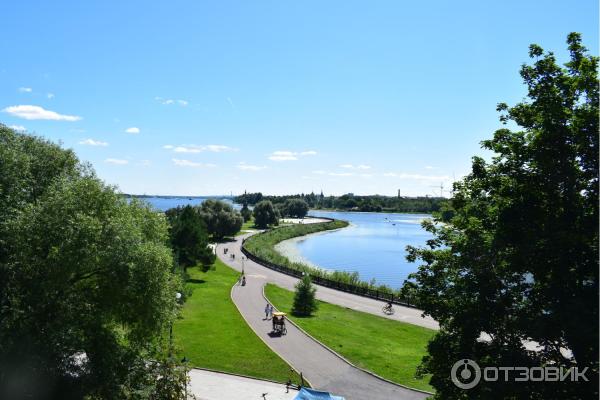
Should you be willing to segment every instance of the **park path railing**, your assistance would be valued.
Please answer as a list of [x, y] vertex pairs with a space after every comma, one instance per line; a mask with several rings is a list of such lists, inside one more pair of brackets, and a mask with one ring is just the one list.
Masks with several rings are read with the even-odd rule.
[[[411, 303], [410, 299], [400, 297], [388, 292], [343, 282], [327, 278], [308, 272], [313, 283], [322, 286], [341, 291], [386, 302], [391, 302], [394, 304], [410, 307], [416, 307]], [[250, 252], [245, 246], [246, 238], [242, 242], [241, 251], [247, 258], [261, 265], [281, 273], [298, 278], [301, 278], [305, 272], [287, 266], [276, 264], [261, 258]], [[316, 218], [325, 219], [332, 223], [334, 219], [322, 217], [313, 217]], [[270, 231], [266, 231], [258, 234], [261, 235]]]

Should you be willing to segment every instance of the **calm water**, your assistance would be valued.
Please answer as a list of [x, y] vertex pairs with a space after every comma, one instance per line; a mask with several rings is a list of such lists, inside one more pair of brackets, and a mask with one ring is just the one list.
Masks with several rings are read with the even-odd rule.
[[420, 225], [421, 220], [431, 217], [429, 215], [373, 213], [336, 212], [310, 211], [310, 215], [321, 216], [346, 220], [352, 224], [348, 227], [337, 231], [309, 236], [296, 242], [297, 250], [303, 258], [314, 264], [330, 270], [357, 271], [363, 280], [369, 281], [374, 277], [379, 284], [385, 284], [398, 289], [411, 272], [417, 271], [418, 263], [408, 263], [405, 258], [407, 254], [405, 247], [409, 245], [424, 246], [426, 241], [432, 237], [430, 233], [426, 232]]
[[[197, 205], [210, 198], [211, 197], [196, 197], [192, 198], [186, 197], [148, 197], [139, 199], [149, 203], [158, 210], [163, 211], [180, 206], [191, 205]], [[236, 209], [240, 208], [238, 204], [233, 204], [231, 200], [227, 199], [222, 200], [229, 203]]]

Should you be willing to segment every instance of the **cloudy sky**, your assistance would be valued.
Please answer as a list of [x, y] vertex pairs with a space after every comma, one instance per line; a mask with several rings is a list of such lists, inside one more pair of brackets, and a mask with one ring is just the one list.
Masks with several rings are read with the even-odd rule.
[[198, 195], [239, 193], [245, 190], [274, 194], [305, 192], [380, 194], [432, 195], [469, 171], [471, 156], [482, 153], [478, 144], [500, 126], [495, 108], [498, 102], [516, 103], [525, 95], [517, 70], [527, 59], [528, 44], [535, 43], [555, 52], [561, 61], [566, 60], [565, 39], [570, 30], [583, 33], [585, 46], [598, 55], [598, 1], [553, 1], [507, 1], [497, 2], [306, 1], [296, 2], [268, 1], [168, 2], [127, 1], [77, 2], [8, 2], [2, 6], [0, 80], [0, 123], [41, 135], [75, 150], [81, 159], [91, 162], [101, 178], [129, 193]]

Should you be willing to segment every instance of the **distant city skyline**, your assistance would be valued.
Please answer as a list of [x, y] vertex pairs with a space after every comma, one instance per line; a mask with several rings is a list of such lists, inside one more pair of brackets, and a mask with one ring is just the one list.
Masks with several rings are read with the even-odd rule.
[[246, 191], [277, 195], [312, 192], [339, 195], [346, 193], [417, 196], [447, 194], [452, 182], [469, 172], [472, 155], [488, 156], [478, 144], [501, 126], [495, 109], [498, 102], [513, 104], [522, 100], [527, 92], [518, 73], [522, 63], [529, 63], [528, 46], [533, 42], [554, 53], [562, 64], [567, 58], [565, 39], [570, 31], [582, 32], [584, 44], [592, 54], [598, 55], [598, 3], [594, 1], [540, 3], [540, 1], [511, 1], [484, 4], [476, 1], [423, 3], [346, 1], [289, 3], [232, 1], [213, 3], [186, 2], [154, 4], [142, 1], [82, 3], [62, 2], [9, 2], [3, 6], [2, 36], [4, 56], [0, 66], [0, 122], [15, 129], [35, 133], [73, 149], [82, 161], [91, 163], [100, 178], [129, 194], [195, 196], [240, 194]]

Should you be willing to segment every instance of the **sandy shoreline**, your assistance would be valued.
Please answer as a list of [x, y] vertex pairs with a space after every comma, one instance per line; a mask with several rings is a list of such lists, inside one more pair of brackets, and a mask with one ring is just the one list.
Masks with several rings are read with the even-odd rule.
[[[306, 258], [301, 254], [297, 245], [301, 242], [312, 236], [331, 233], [343, 228], [337, 229], [317, 232], [306, 235], [296, 237], [285, 240], [275, 245], [274, 247], [277, 252], [286, 257], [291, 261], [305, 264], [311, 267], [327, 271], [329, 270], [315, 264]], [[353, 226], [351, 224], [347, 226]]]

